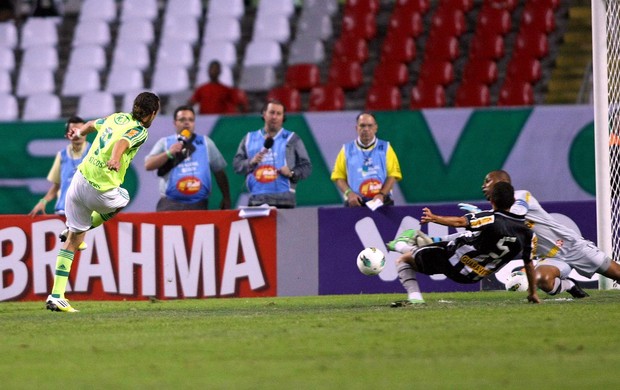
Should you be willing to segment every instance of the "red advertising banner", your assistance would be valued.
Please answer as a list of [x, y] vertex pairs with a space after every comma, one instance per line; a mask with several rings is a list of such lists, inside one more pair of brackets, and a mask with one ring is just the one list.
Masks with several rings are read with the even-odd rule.
[[[268, 217], [244, 219], [238, 217], [238, 210], [224, 211], [169, 212], [151, 213], [122, 213], [86, 235], [87, 250], [76, 253], [69, 279], [67, 298], [78, 300], [139, 300], [153, 297], [158, 299], [275, 296], [277, 292], [276, 212], [272, 211]], [[51, 290], [57, 254], [62, 245], [57, 234], [64, 229], [64, 220], [57, 216], [44, 216], [35, 218], [19, 215], [0, 215], [0, 301], [44, 300]]]

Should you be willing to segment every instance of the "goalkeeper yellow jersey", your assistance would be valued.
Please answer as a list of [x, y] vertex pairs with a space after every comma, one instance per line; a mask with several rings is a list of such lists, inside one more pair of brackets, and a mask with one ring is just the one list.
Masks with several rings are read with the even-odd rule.
[[[123, 182], [127, 169], [141, 146], [148, 139], [148, 129], [128, 113], [116, 113], [107, 117], [96, 120], [95, 125], [97, 135], [87, 155], [78, 168], [87, 181], [96, 189], [103, 192], [120, 186]], [[128, 141], [130, 146], [121, 157], [118, 171], [108, 169], [107, 164], [112, 155], [113, 147], [121, 138]]]

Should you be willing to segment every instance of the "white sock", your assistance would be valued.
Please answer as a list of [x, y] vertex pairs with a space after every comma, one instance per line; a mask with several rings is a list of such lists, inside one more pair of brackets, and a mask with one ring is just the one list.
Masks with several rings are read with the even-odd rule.
[[423, 300], [417, 280], [416, 273], [408, 263], [400, 263], [397, 268], [399, 279], [401, 283], [407, 292], [409, 299]]
[[555, 295], [559, 293], [564, 292], [570, 289], [575, 285], [571, 280], [565, 279], [555, 278], [554, 281], [554, 285], [552, 290], [547, 294], [551, 295]]

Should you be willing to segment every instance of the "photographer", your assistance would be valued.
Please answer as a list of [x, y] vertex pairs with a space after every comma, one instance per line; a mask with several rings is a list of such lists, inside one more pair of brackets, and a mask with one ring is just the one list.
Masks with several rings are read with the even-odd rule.
[[156, 170], [160, 180], [160, 188], [161, 198], [156, 206], [157, 211], [208, 210], [208, 199], [211, 193], [211, 173], [212, 171], [216, 182], [222, 193], [222, 199], [219, 209], [229, 209], [231, 203], [228, 179], [225, 170], [227, 165], [221, 153], [211, 139], [206, 136], [198, 136], [194, 133], [195, 125], [195, 112], [191, 106], [179, 106], [174, 113], [174, 125], [176, 129], [176, 134], [161, 138], [154, 146], [145, 159], [145, 169], [149, 171]]

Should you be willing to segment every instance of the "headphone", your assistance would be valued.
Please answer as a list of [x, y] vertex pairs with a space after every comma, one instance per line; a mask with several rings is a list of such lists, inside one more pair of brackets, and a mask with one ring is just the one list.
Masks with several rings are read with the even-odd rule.
[[265, 121], [264, 116], [265, 113], [269, 104], [274, 104], [281, 105], [283, 108], [284, 113], [283, 118], [283, 124], [286, 120], [286, 108], [284, 104], [280, 101], [276, 99], [269, 99], [263, 106], [261, 110], [261, 118], [263, 122]]

